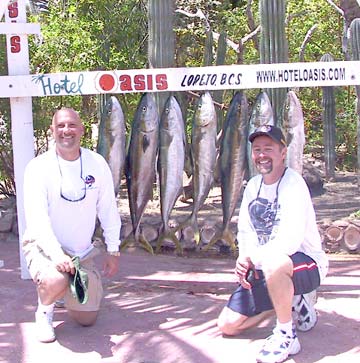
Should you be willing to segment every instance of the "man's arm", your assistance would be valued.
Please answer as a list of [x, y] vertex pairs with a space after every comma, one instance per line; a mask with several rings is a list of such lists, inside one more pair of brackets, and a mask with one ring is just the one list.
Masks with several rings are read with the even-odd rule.
[[44, 172], [44, 170], [39, 163], [32, 160], [25, 169], [24, 178], [24, 208], [26, 224], [26, 230], [22, 240], [35, 240], [38, 245], [51, 260], [62, 261], [64, 260], [66, 255], [64, 253], [59, 242], [54, 234], [49, 216], [48, 206], [49, 204], [48, 199], [49, 191], [47, 190]]
[[107, 252], [104, 261], [103, 271], [106, 276], [113, 276], [118, 271], [120, 254], [119, 250], [120, 244], [120, 239], [121, 221], [115, 197], [112, 177], [110, 169], [104, 159], [103, 178], [99, 192], [99, 198], [97, 206], [97, 212], [103, 231]]

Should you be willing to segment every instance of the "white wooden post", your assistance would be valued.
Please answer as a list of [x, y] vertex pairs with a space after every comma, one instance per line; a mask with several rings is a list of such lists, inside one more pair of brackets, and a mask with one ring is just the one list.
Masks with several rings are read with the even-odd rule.
[[[34, 156], [34, 140], [32, 110], [32, 97], [10, 97], [11, 115], [12, 133], [13, 153], [17, 208], [20, 256], [21, 276], [24, 280], [30, 278], [25, 262], [20, 245], [25, 228], [25, 224], [23, 200], [23, 184], [24, 170], [26, 165]], [[26, 5], [25, 0], [20, 0], [13, 2], [9, 1], [5, 11], [5, 22], [11, 24], [18, 24], [19, 31], [13, 34], [6, 34], [7, 44], [7, 51], [8, 71], [9, 75], [25, 75], [29, 74], [29, 66], [28, 35], [21, 32], [21, 24], [26, 22]]]

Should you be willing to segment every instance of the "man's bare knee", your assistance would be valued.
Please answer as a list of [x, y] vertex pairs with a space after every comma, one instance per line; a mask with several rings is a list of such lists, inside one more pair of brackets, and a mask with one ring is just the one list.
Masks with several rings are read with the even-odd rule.
[[50, 304], [54, 302], [58, 299], [64, 296], [68, 286], [68, 274], [64, 274], [57, 271], [45, 277], [37, 287], [38, 294], [42, 303], [46, 305]]
[[82, 311], [68, 310], [69, 316], [79, 324], [83, 326], [89, 326], [94, 325], [97, 319], [98, 313], [98, 311]]
[[266, 311], [258, 314], [254, 316], [248, 317], [235, 312], [225, 306], [218, 319], [218, 326], [221, 331], [226, 335], [232, 336], [234, 335], [238, 335], [242, 333], [247, 330], [256, 326], [261, 322], [270, 317], [274, 315], [274, 311], [272, 310]]
[[227, 307], [224, 307], [218, 318], [217, 323], [218, 327], [223, 334], [231, 336], [239, 334], [244, 330], [242, 325], [246, 318], [246, 317], [242, 315], [239, 313], [235, 312]]

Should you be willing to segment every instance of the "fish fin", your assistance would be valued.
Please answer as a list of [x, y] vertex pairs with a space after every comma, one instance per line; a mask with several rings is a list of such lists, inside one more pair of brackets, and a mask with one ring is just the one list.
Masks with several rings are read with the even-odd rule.
[[145, 135], [147, 134], [143, 135], [143, 140], [142, 144], [143, 152], [146, 152], [147, 149], [150, 144], [150, 141], [147, 135]]
[[222, 240], [229, 245], [233, 252], [236, 252], [237, 248], [235, 242], [236, 238], [233, 232], [229, 229], [225, 229], [222, 234]]
[[154, 251], [152, 246], [151, 245], [146, 239], [143, 235], [140, 234], [138, 240], [138, 241], [143, 249], [144, 249], [151, 254], [154, 255]]
[[125, 250], [128, 246], [133, 244], [134, 240], [133, 234], [131, 232], [130, 235], [124, 239], [122, 241], [120, 246], [120, 250]]
[[192, 223], [191, 223], [193, 227], [194, 231], [194, 237], [196, 245], [199, 245], [200, 241], [200, 232], [196, 216], [194, 214], [190, 219]]
[[229, 245], [233, 252], [236, 252], [235, 236], [231, 230], [227, 229], [225, 229], [220, 233], [215, 235], [210, 241], [203, 249], [204, 251], [208, 251], [210, 247], [214, 245], [217, 241], [223, 241]]
[[219, 234], [215, 234], [210, 241], [203, 249], [205, 252], [209, 250], [211, 246], [212, 246], [220, 239], [221, 235], [221, 234], [217, 233]]
[[175, 234], [176, 233], [171, 231], [161, 235], [158, 240], [156, 247], [156, 253], [159, 253], [163, 242], [167, 238], [173, 241], [176, 247], [176, 252], [177, 250], [178, 254], [182, 254], [183, 253], [183, 249], [179, 240]]

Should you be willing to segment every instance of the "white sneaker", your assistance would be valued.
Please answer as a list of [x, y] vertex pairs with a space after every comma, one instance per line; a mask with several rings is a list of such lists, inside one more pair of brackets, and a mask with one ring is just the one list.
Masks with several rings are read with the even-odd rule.
[[277, 328], [273, 329], [273, 334], [266, 339], [263, 347], [256, 358], [257, 362], [268, 363], [278, 363], [282, 362], [288, 358], [288, 356], [297, 354], [301, 349], [300, 343], [296, 335], [295, 328], [292, 332], [292, 336], [288, 336], [285, 332]]
[[297, 329], [304, 332], [311, 330], [316, 324], [317, 320], [317, 314], [314, 306], [317, 300], [316, 289], [311, 292], [306, 294], [294, 296], [293, 303], [293, 310], [296, 315], [294, 319]]
[[59, 299], [55, 301], [55, 308], [63, 308], [65, 307], [65, 303], [64, 299]]
[[39, 341], [44, 343], [48, 343], [52, 342], [56, 340], [56, 337], [53, 326], [53, 312], [47, 312], [49, 313], [38, 311], [35, 314], [36, 327], [37, 333], [37, 337]]

